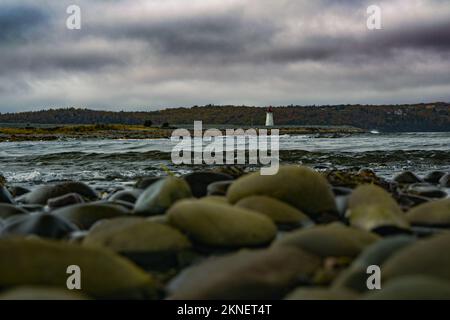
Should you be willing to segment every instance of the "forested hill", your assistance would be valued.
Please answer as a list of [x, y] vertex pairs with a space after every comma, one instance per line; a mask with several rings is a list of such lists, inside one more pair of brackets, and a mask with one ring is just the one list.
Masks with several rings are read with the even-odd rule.
[[[325, 106], [287, 106], [274, 108], [274, 116], [276, 125], [314, 125], [353, 126], [365, 129], [376, 129], [384, 131], [450, 131], [450, 103], [431, 103], [429, 104], [405, 105], [385, 105], [375, 106], [353, 105]], [[180, 124], [193, 124], [194, 120], [202, 120], [205, 124], [255, 126], [264, 125], [266, 108], [241, 106], [219, 106], [209, 105], [200, 107], [167, 109], [153, 112], [117, 112], [70, 108], [66, 109], [53, 109], [33, 112], [13, 113], [0, 113], [0, 123], [49, 124], [141, 124], [149, 120], [155, 125], [166, 123], [173, 125]]]

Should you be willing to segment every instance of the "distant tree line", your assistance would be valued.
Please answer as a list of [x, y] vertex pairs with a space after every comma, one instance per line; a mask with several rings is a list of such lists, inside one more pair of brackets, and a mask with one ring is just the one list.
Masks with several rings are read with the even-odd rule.
[[[281, 106], [273, 108], [276, 125], [318, 125], [351, 126], [367, 129], [376, 129], [384, 131], [450, 131], [450, 103], [431, 103], [427, 104], [403, 105], [346, 105], [324, 106]], [[191, 108], [174, 108], [150, 112], [118, 112], [71, 108], [61, 109], [56, 109], [28, 112], [0, 114], [0, 123], [45, 124], [122, 124], [169, 127], [169, 125], [192, 124], [196, 120], [201, 120], [206, 124], [256, 126], [264, 124], [266, 108], [245, 106], [224, 106], [208, 105], [206, 106], [195, 106]]]

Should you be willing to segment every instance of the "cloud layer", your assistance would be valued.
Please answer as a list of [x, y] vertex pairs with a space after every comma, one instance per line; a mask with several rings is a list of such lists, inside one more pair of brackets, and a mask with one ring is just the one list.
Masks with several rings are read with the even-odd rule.
[[[285, 104], [394, 103], [409, 103], [427, 101], [450, 101], [450, 6], [447, 0], [314, 0], [147, 0], [66, 0], [22, 1], [4, 0], [0, 4], [0, 112], [18, 111], [56, 107], [78, 106], [114, 110], [148, 110], [166, 107], [187, 106], [211, 103], [220, 104], [281, 105]], [[82, 8], [82, 30], [66, 30], [66, 6], [76, 3]], [[367, 7], [375, 2], [382, 8], [382, 30], [369, 31], [366, 27]]]

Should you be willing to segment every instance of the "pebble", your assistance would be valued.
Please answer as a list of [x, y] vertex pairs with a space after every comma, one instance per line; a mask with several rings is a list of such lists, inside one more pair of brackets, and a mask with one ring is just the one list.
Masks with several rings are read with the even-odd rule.
[[216, 182], [220, 182], [233, 180], [233, 177], [227, 174], [221, 173], [200, 171], [199, 172], [195, 172], [188, 174], [184, 176], [184, 180], [186, 180], [189, 185], [191, 190], [194, 197], [198, 198], [206, 196], [208, 192], [207, 191], [208, 185]]
[[348, 207], [346, 216], [348, 217], [351, 226], [383, 235], [389, 235], [399, 233], [406, 233], [410, 232], [410, 226], [406, 219], [404, 214], [396, 201], [392, 198], [390, 194], [380, 187], [373, 185], [363, 185], [354, 190], [348, 201]]
[[429, 202], [413, 208], [407, 212], [406, 217], [411, 224], [415, 226], [420, 226], [441, 227], [450, 228], [450, 198]]
[[154, 183], [141, 194], [135, 203], [134, 210], [135, 214], [143, 216], [148, 216], [164, 214], [168, 208], [170, 208], [173, 204], [179, 200], [192, 197], [192, 194], [189, 186], [185, 180], [174, 177], [167, 177]]
[[337, 215], [334, 196], [331, 187], [325, 178], [320, 174], [307, 167], [297, 166], [283, 166], [276, 175], [268, 176], [264, 176], [257, 172], [244, 176], [233, 183], [228, 190], [227, 195], [230, 202], [234, 204], [244, 198], [255, 195], [263, 195], [275, 198], [293, 206], [314, 219], [318, 218], [322, 213], [333, 213]]
[[226, 196], [227, 191], [233, 182], [234, 181], [222, 181], [218, 182], [215, 182], [208, 185], [207, 190], [207, 195], [214, 196], [212, 195], [222, 196]]
[[142, 267], [148, 270], [163, 269], [168, 269], [179, 265], [179, 255], [187, 251], [191, 248], [191, 244], [187, 237], [178, 230], [166, 225], [149, 221], [143, 218], [133, 217], [135, 218], [128, 217], [101, 221], [95, 224], [90, 230], [83, 241], [83, 245], [90, 246], [105, 247], [121, 254], [129, 258]]
[[435, 186], [428, 184], [420, 183], [418, 184], [413, 184], [408, 187], [407, 192], [413, 194], [418, 195], [424, 197], [438, 199], [447, 197], [447, 193], [439, 188]]
[[63, 217], [67, 219], [78, 226], [80, 229], [85, 230], [89, 229], [93, 224], [100, 220], [105, 219], [109, 219], [117, 217], [126, 216], [130, 215], [131, 212], [122, 207], [113, 204], [98, 202], [96, 203], [91, 203], [74, 205], [65, 207], [52, 211], [53, 214]]
[[421, 182], [423, 181], [416, 175], [413, 172], [409, 171], [405, 171], [395, 176], [393, 180], [398, 183], [401, 184], [411, 184]]
[[0, 203], [12, 204], [16, 204], [15, 203], [14, 199], [6, 187], [0, 185]]
[[47, 200], [47, 204], [48, 208], [52, 210], [55, 209], [71, 205], [77, 204], [84, 203], [83, 199], [79, 194], [75, 193], [70, 193], [59, 197], [53, 198]]
[[2, 237], [15, 235], [20, 236], [36, 235], [41, 237], [55, 239], [61, 239], [65, 237], [70, 233], [79, 230], [76, 226], [65, 218], [48, 213], [38, 213], [36, 214], [25, 214], [13, 216], [15, 219], [8, 219], [5, 223], [4, 227], [0, 234]]
[[7, 288], [22, 286], [43, 286], [67, 289], [67, 266], [78, 265], [82, 271], [82, 289], [76, 292], [95, 298], [110, 299], [131, 299], [156, 298], [157, 287], [155, 281], [150, 274], [146, 273], [132, 263], [109, 250], [87, 247], [59, 242], [38, 239], [9, 238], [0, 240], [0, 256], [9, 258], [0, 260], [0, 287]]
[[123, 190], [116, 192], [110, 196], [108, 200], [113, 201], [126, 201], [126, 202], [134, 204], [142, 193], [142, 190], [138, 189], [131, 189], [127, 190]]
[[279, 248], [268, 250], [246, 250], [216, 258], [211, 258], [199, 264], [185, 270], [173, 280], [169, 284], [167, 288], [169, 299], [182, 300], [196, 300], [205, 299], [209, 300], [236, 299], [256, 300], [263, 299], [279, 299], [283, 297], [304, 279], [309, 279], [321, 263], [318, 257], [294, 248]]
[[52, 185], [43, 185], [39, 186], [30, 192], [18, 198], [18, 201], [28, 204], [35, 204], [46, 205], [49, 199], [55, 198], [71, 193], [76, 193], [85, 198], [91, 200], [96, 200], [98, 197], [97, 193], [89, 186], [81, 182], [65, 182]]
[[282, 229], [290, 229], [300, 227], [307, 227], [314, 224], [310, 218], [299, 210], [277, 199], [265, 196], [250, 196], [242, 199], [235, 204], [239, 207], [255, 211], [265, 215], [271, 219], [276, 224]]
[[20, 214], [25, 214], [28, 212], [23, 209], [12, 204], [0, 203], [0, 219], [5, 219], [12, 216]]
[[439, 184], [439, 180], [447, 173], [440, 171], [432, 171], [425, 176], [423, 180], [428, 183], [435, 184]]
[[450, 172], [449, 174], [445, 174], [439, 181], [441, 187], [446, 188], [450, 188]]
[[332, 224], [316, 226], [311, 228], [298, 230], [287, 233], [282, 237], [278, 238], [273, 244], [274, 247], [285, 246], [299, 248], [324, 258], [329, 257], [355, 257], [368, 246], [380, 239], [379, 236], [364, 230], [348, 227], [340, 223], [332, 223]]
[[168, 214], [169, 223], [184, 232], [195, 242], [209, 247], [249, 247], [267, 245], [274, 239], [277, 232], [275, 224], [267, 217], [261, 214], [249, 210], [211, 201], [195, 200], [185, 200], [179, 202], [169, 209]]

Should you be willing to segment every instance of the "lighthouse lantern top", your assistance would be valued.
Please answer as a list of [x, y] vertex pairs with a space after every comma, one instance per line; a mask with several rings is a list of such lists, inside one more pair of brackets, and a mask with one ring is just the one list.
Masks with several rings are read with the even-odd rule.
[[273, 113], [273, 109], [272, 106], [269, 106], [269, 108], [267, 110], [268, 113]]

